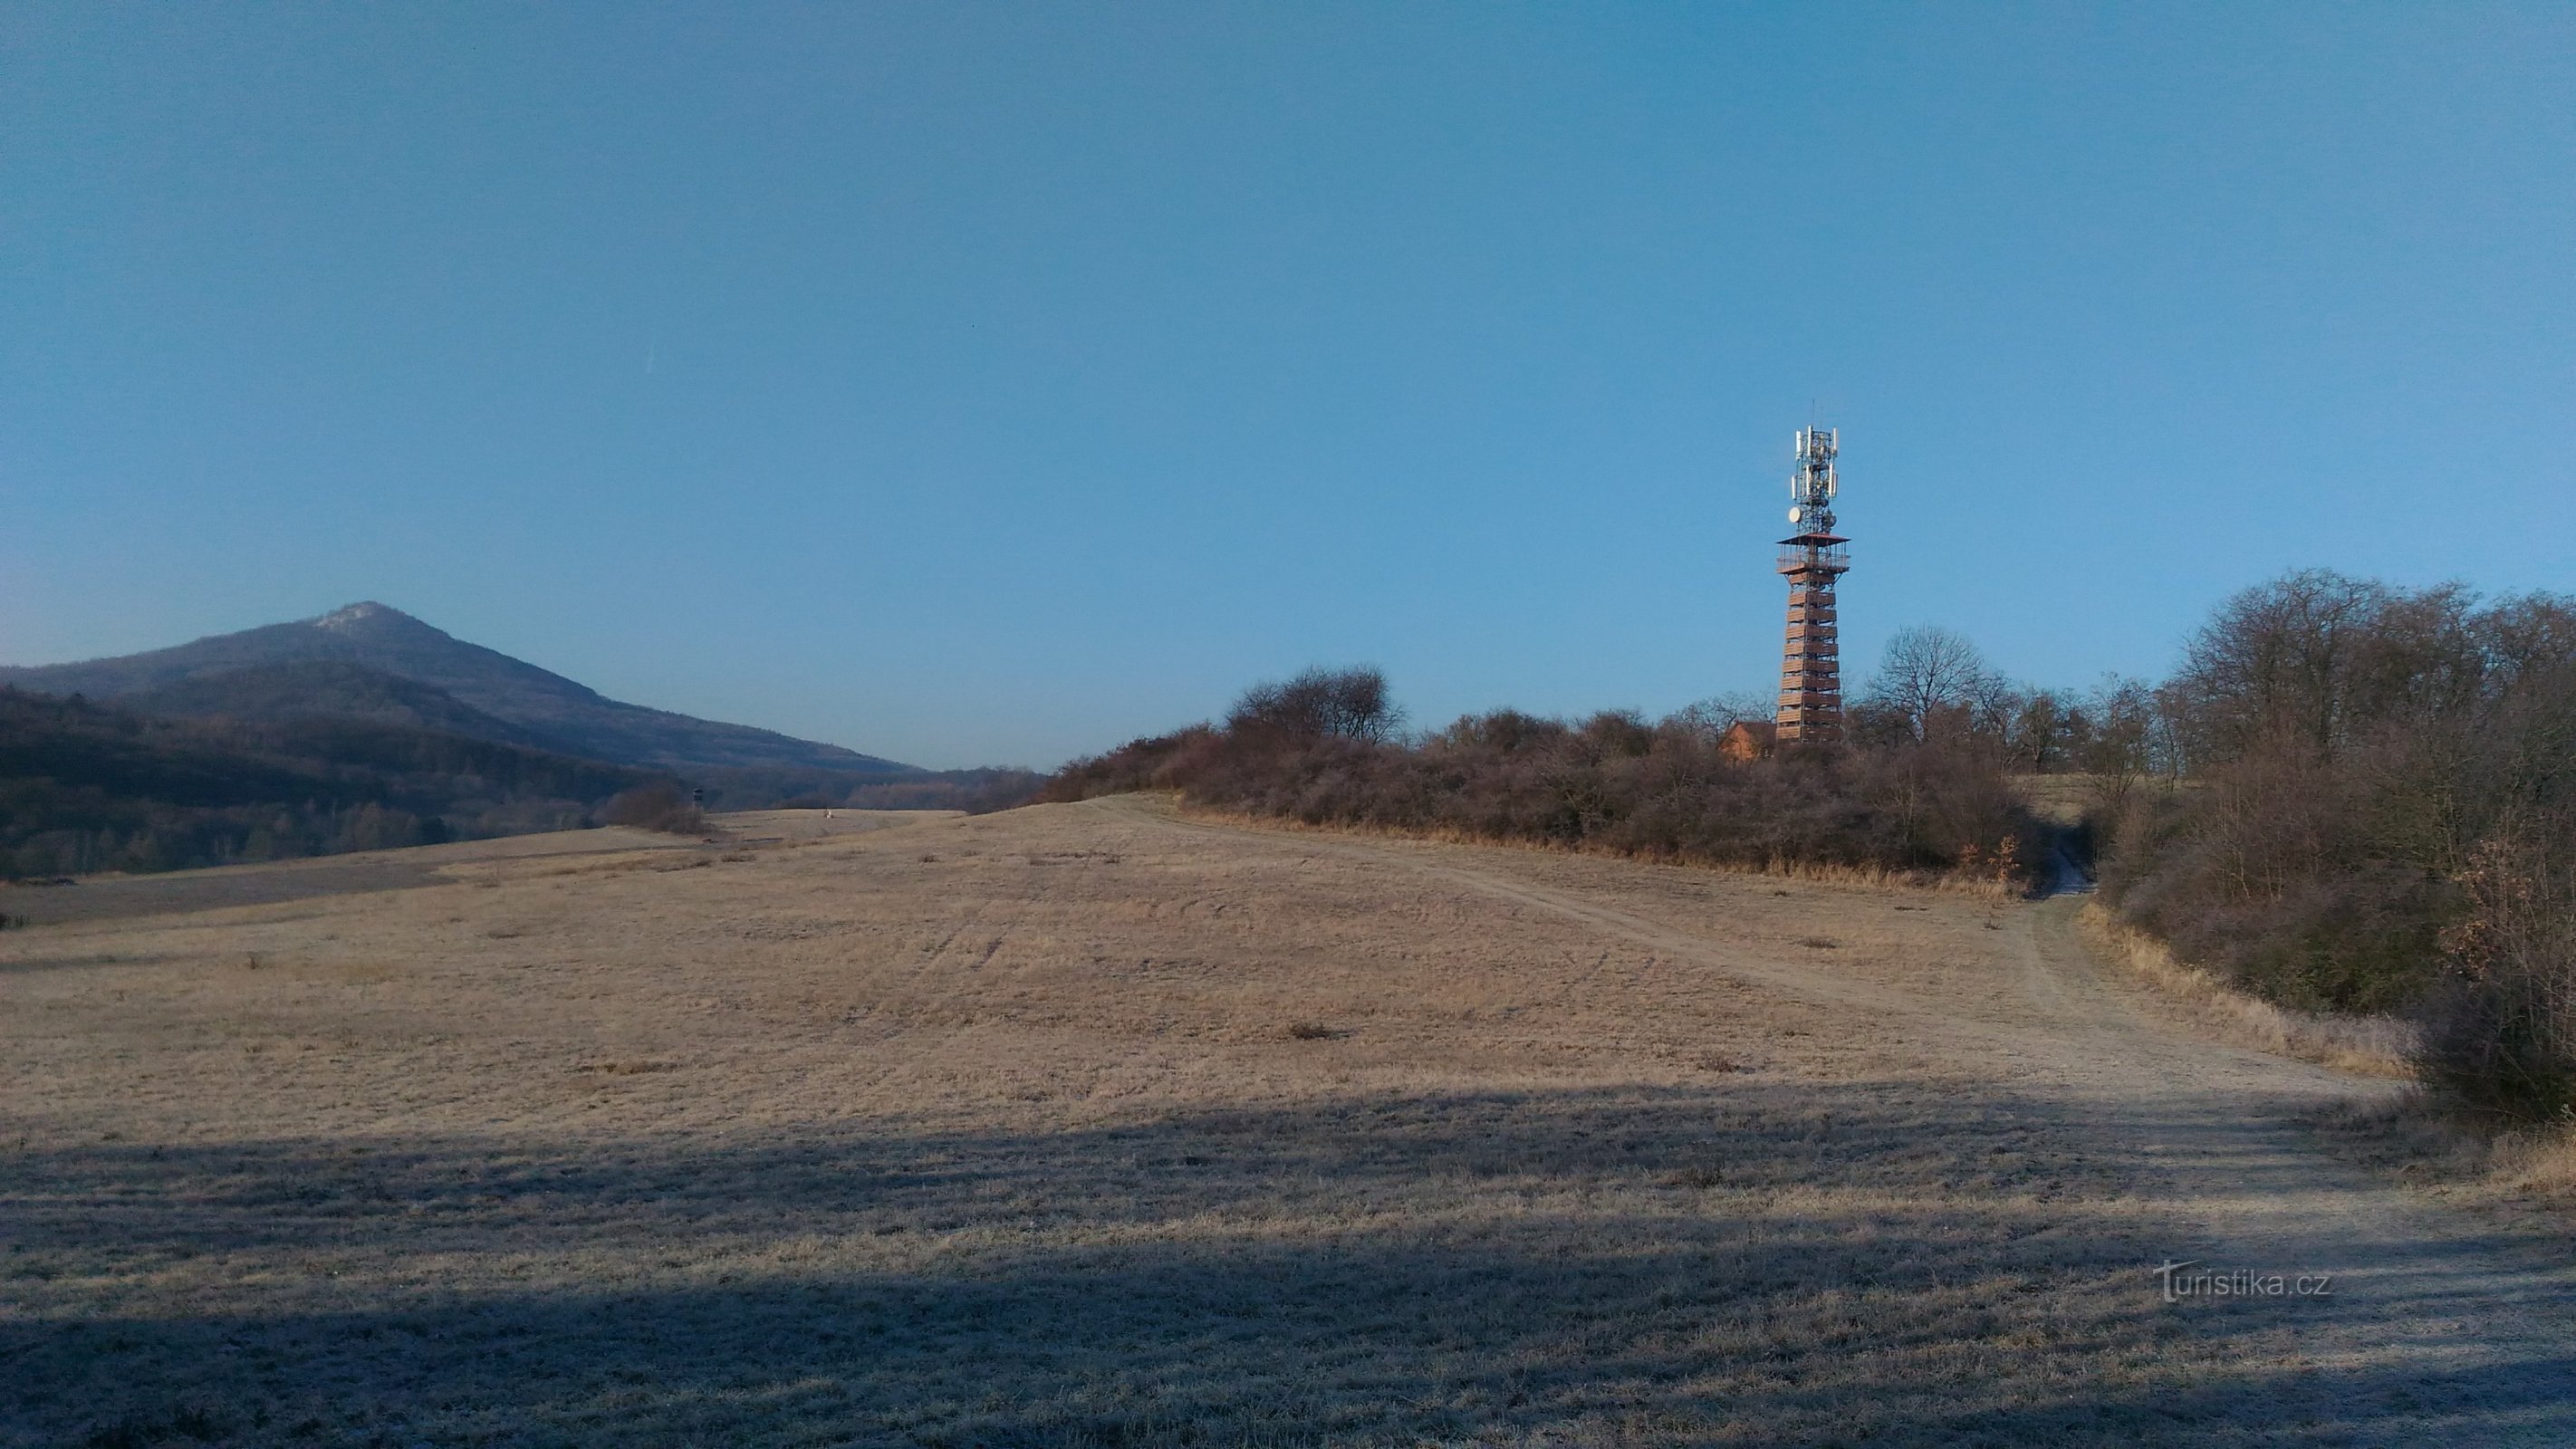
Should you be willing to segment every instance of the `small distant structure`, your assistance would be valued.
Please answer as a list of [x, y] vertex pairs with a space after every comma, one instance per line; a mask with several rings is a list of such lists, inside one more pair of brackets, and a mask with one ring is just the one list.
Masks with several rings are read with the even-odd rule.
[[1788, 521], [1798, 530], [1782, 542], [1776, 570], [1789, 580], [1789, 596], [1783, 667], [1776, 716], [1775, 742], [1838, 742], [1844, 738], [1844, 717], [1839, 677], [1836, 581], [1849, 568], [1848, 539], [1836, 534], [1833, 504], [1837, 491], [1838, 430], [1808, 428], [1797, 431]]
[[1777, 723], [1766, 720], [1739, 720], [1729, 726], [1719, 737], [1717, 747], [1720, 757], [1735, 763], [1748, 763], [1768, 756], [1776, 745]]

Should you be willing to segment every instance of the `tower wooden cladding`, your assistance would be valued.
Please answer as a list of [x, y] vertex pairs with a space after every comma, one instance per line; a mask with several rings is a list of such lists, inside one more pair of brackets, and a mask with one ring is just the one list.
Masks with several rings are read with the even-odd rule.
[[1843, 737], [1843, 711], [1839, 674], [1836, 581], [1849, 567], [1847, 539], [1834, 534], [1838, 430], [1799, 430], [1788, 517], [1797, 532], [1782, 541], [1777, 570], [1789, 580], [1789, 597], [1783, 666], [1776, 718], [1776, 737], [1781, 743], [1840, 741]]

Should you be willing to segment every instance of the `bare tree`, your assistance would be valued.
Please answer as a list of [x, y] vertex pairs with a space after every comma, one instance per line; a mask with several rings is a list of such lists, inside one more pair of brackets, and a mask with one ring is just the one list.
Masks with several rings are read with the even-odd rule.
[[1952, 630], [1931, 626], [1901, 628], [1889, 641], [1881, 666], [1864, 691], [1865, 700], [1899, 717], [1913, 742], [1923, 743], [1944, 732], [1946, 721], [1970, 732], [1977, 728], [1979, 714], [1999, 711], [2009, 688], [1968, 639]]
[[1758, 691], [1747, 690], [1715, 695], [1693, 703], [1667, 717], [1663, 724], [1697, 734], [1710, 741], [1718, 739], [1734, 724], [1745, 721], [1768, 722], [1775, 718], [1777, 707], [1775, 698]]
[[1339, 670], [1307, 669], [1285, 683], [1261, 684], [1247, 691], [1230, 712], [1229, 727], [1247, 733], [1269, 733], [1302, 738], [1339, 737], [1375, 742], [1391, 741], [1402, 728], [1404, 713], [1394, 704], [1383, 671], [1365, 666]]
[[2015, 684], [2000, 673], [1989, 669], [1982, 674], [1969, 692], [1967, 716], [1968, 732], [1975, 737], [2008, 747], [2013, 737], [2015, 724], [2031, 698], [2031, 692]]
[[2172, 684], [2190, 734], [2186, 744], [2198, 763], [2232, 759], [2264, 745], [2295, 743], [2329, 756], [2343, 740], [2363, 643], [2392, 597], [2385, 585], [2324, 570], [2304, 570], [2235, 595], [2188, 641], [2184, 666]]
[[2014, 759], [2033, 773], [2047, 773], [2064, 765], [2082, 735], [2086, 720], [2081, 710], [2052, 690], [2036, 689], [2022, 695], [2009, 725], [2008, 743]]

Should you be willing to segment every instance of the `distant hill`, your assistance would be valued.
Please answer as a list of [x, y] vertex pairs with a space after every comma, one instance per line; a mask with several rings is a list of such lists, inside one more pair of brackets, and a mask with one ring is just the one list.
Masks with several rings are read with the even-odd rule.
[[44, 694], [119, 701], [151, 714], [270, 721], [325, 715], [411, 726], [626, 765], [681, 772], [748, 771], [858, 783], [915, 778], [929, 773], [911, 766], [747, 726], [705, 720], [607, 699], [584, 685], [480, 645], [467, 643], [387, 605], [365, 601], [310, 620], [266, 626], [124, 657], [48, 666], [0, 667], [0, 682]]
[[653, 772], [395, 722], [323, 714], [268, 721], [152, 717], [121, 706], [0, 689], [0, 876], [44, 876], [110, 870], [146, 871], [419, 844], [454, 838], [580, 827], [611, 797], [664, 778]]

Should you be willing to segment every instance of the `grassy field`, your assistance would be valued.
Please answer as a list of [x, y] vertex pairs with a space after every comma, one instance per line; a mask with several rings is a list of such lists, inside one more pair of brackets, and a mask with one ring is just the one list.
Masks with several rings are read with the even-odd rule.
[[[2303, 1123], [2387, 1101], [2394, 1085], [2198, 1039], [2090, 959], [2063, 902], [2029, 905], [1498, 849], [1241, 829], [1131, 798], [970, 818], [745, 816], [719, 845], [611, 833], [5, 893], [40, 924], [0, 938], [0, 1443], [777, 1444], [781, 1445], [2562, 1443], [2576, 1441], [2576, 1296], [2556, 1252], [2345, 1167]], [[2164, 1302], [2153, 1268], [2170, 1260], [2336, 1276], [2331, 1297]]]

